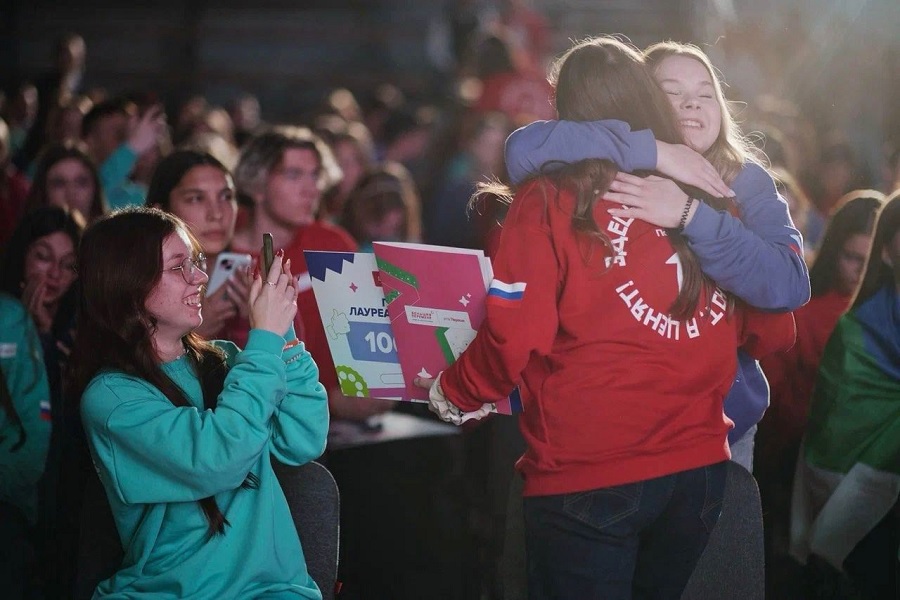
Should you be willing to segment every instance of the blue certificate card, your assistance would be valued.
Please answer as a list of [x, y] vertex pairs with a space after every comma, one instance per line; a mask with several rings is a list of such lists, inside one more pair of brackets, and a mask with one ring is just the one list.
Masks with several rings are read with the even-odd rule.
[[304, 251], [314, 294], [323, 323], [342, 392], [348, 396], [359, 396], [398, 400], [409, 400], [398, 357], [380, 278], [380, 273], [374, 254], [318, 251]]

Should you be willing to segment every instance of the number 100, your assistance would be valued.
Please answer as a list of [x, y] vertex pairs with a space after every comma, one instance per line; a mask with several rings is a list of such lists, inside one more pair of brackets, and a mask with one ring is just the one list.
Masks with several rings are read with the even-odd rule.
[[374, 353], [376, 350], [382, 353], [392, 353], [395, 349], [395, 343], [391, 335], [385, 332], [380, 332], [376, 333], [372, 331], [365, 335], [364, 340], [369, 343], [370, 351]]

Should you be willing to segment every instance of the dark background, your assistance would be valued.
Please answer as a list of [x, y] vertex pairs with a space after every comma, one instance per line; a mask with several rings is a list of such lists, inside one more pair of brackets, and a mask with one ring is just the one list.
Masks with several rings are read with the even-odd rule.
[[[448, 57], [449, 15], [469, 11], [485, 15], [497, 9], [500, 0], [255, 0], [158, 0], [145, 6], [107, 0], [56, 1], [40, 0], [5, 0], [0, 3], [0, 85], [7, 86], [51, 68], [54, 41], [62, 33], [76, 31], [86, 39], [88, 52], [85, 85], [103, 87], [112, 93], [151, 90], [163, 96], [170, 111], [192, 94], [202, 94], [215, 104], [226, 105], [243, 91], [258, 95], [268, 121], [298, 121], [334, 87], [347, 87], [363, 101], [380, 82], [396, 83], [413, 101], [440, 104], [454, 89], [456, 66]], [[529, 3], [551, 22], [553, 54], [568, 48], [572, 39], [603, 33], [622, 33], [641, 46], [666, 38], [695, 42], [705, 49], [727, 76], [729, 98], [752, 102], [764, 92], [795, 101], [820, 130], [841, 129], [871, 168], [877, 168], [884, 141], [900, 139], [900, 2], [892, 0], [534, 0]]]

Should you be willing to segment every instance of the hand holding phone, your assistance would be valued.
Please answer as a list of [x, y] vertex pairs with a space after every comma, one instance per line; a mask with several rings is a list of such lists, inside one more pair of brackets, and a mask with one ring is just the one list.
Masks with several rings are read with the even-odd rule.
[[250, 289], [249, 308], [250, 325], [252, 329], [263, 329], [282, 335], [287, 331], [297, 311], [297, 292], [296, 281], [291, 274], [289, 258], [282, 263], [282, 254], [279, 250], [279, 269], [274, 269], [274, 253], [272, 235], [265, 233], [261, 255], [261, 271], [254, 279]]

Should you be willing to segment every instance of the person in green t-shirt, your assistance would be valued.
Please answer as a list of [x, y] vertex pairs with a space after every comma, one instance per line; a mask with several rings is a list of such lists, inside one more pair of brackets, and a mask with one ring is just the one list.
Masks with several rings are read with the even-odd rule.
[[879, 212], [866, 267], [849, 310], [839, 320], [826, 345], [814, 387], [808, 423], [797, 466], [793, 490], [791, 524], [791, 554], [801, 562], [811, 564], [822, 579], [844, 574], [862, 593], [862, 597], [895, 597], [898, 542], [895, 516], [891, 516], [900, 497], [900, 190], [887, 199]]

